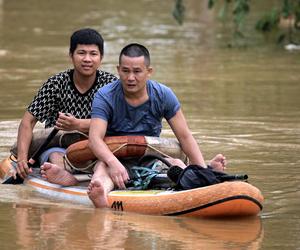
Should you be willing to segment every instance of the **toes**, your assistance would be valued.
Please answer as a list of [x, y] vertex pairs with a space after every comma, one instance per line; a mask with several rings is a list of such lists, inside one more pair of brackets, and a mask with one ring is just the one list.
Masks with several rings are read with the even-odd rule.
[[212, 160], [212, 161], [219, 162], [223, 164], [226, 164], [226, 157], [225, 156], [221, 154], [217, 154]]
[[47, 175], [43, 174], [42, 175], [41, 174], [42, 178], [47, 180], [47, 178], [48, 180]]
[[45, 162], [41, 167], [41, 169], [47, 171], [45, 170], [49, 170], [52, 166], [52, 164], [47, 162]]

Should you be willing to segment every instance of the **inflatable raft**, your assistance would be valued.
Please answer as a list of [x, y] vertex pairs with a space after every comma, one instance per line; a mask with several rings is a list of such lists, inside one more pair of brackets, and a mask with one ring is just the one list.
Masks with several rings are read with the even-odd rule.
[[[182, 191], [168, 190], [116, 190], [109, 193], [108, 198], [110, 208], [114, 210], [144, 214], [155, 215], [184, 216], [199, 217], [237, 217], [257, 215], [262, 209], [263, 197], [260, 191], [255, 187], [243, 181], [230, 181], [209, 186]], [[143, 156], [149, 154], [149, 151], [167, 156], [177, 157], [184, 160], [185, 156], [182, 152], [178, 142], [173, 140], [160, 138], [139, 136], [122, 136], [118, 137], [107, 137], [105, 141], [113, 153], [118, 157], [129, 156]], [[38, 173], [29, 177], [24, 181], [24, 185], [30, 186], [42, 195], [55, 199], [91, 206], [92, 204], [87, 195], [87, 181], [80, 182], [80, 186], [66, 187], [50, 183], [42, 179]], [[66, 156], [71, 164], [78, 166], [87, 161], [94, 161], [95, 157], [89, 148], [87, 139], [73, 144], [68, 148]], [[12, 168], [13, 159], [7, 158], [0, 163], [0, 177], [4, 179], [9, 173]], [[81, 178], [88, 175], [79, 175]]]
[[[200, 217], [240, 217], [257, 215], [262, 209], [263, 197], [260, 191], [255, 187], [245, 182], [239, 181], [233, 181], [231, 182], [225, 182], [218, 184], [205, 187], [182, 191], [166, 190], [118, 190], [110, 192], [108, 198], [110, 208], [114, 210], [144, 214], [155, 215], [181, 216]], [[50, 198], [62, 200], [89, 206], [93, 206], [87, 195], [87, 190], [86, 186], [81, 186], [65, 187], [50, 183], [37, 177], [30, 176], [25, 180], [24, 184], [31, 187], [41, 194]]]

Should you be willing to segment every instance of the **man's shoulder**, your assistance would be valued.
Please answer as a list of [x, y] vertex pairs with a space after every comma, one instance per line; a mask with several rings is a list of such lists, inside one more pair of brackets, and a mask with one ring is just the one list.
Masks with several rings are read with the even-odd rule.
[[154, 90], [155, 92], [162, 93], [169, 92], [171, 89], [169, 87], [162, 83], [154, 80], [149, 80], [148, 79], [147, 84], [150, 90]]
[[109, 72], [101, 70], [97, 70], [97, 76], [99, 81], [106, 81], [104, 82], [108, 81], [111, 82], [116, 80], [118, 78], [115, 75]]
[[99, 89], [99, 93], [100, 92], [103, 94], [113, 94], [119, 91], [121, 91], [122, 88], [121, 87], [119, 80], [117, 79], [112, 81], [108, 84]]
[[67, 82], [71, 81], [70, 76], [71, 69], [66, 69], [68, 70], [62, 71], [51, 76], [47, 79], [42, 86], [46, 87], [47, 88], [59, 88], [65, 84]]
[[163, 88], [167, 87], [168, 88], [165, 84], [155, 80], [151, 79], [150, 78], [147, 82], [147, 83], [156, 88]]
[[59, 72], [49, 77], [48, 81], [53, 81], [51, 82], [55, 81], [57, 82], [69, 80], [68, 81], [70, 80], [70, 75], [71, 69], [67, 69], [67, 70]]

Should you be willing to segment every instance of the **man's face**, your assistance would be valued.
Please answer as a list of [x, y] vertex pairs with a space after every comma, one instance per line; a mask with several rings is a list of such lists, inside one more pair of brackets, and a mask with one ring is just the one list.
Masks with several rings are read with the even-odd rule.
[[123, 55], [122, 55], [121, 59], [120, 64], [117, 68], [120, 79], [122, 83], [123, 91], [124, 89], [125, 94], [138, 94], [146, 90], [146, 83], [150, 76], [152, 72], [152, 68], [145, 65], [145, 61], [144, 56], [136, 57], [130, 57]]
[[84, 76], [89, 76], [93, 75], [100, 66], [101, 64], [102, 56], [97, 45], [88, 45], [78, 44], [73, 54], [70, 54], [71, 59], [74, 66], [75, 71], [80, 74]]

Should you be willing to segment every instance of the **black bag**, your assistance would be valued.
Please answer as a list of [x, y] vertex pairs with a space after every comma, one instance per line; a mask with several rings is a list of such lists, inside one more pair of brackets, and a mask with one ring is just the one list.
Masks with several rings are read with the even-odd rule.
[[215, 171], [210, 167], [206, 168], [196, 165], [190, 165], [184, 169], [177, 166], [172, 166], [168, 171], [167, 175], [172, 181], [176, 183], [175, 189], [180, 190], [185, 190], [197, 188], [211, 185], [220, 183], [224, 181], [241, 180], [245, 180], [249, 177], [246, 175], [229, 175], [225, 173], [221, 172]]

